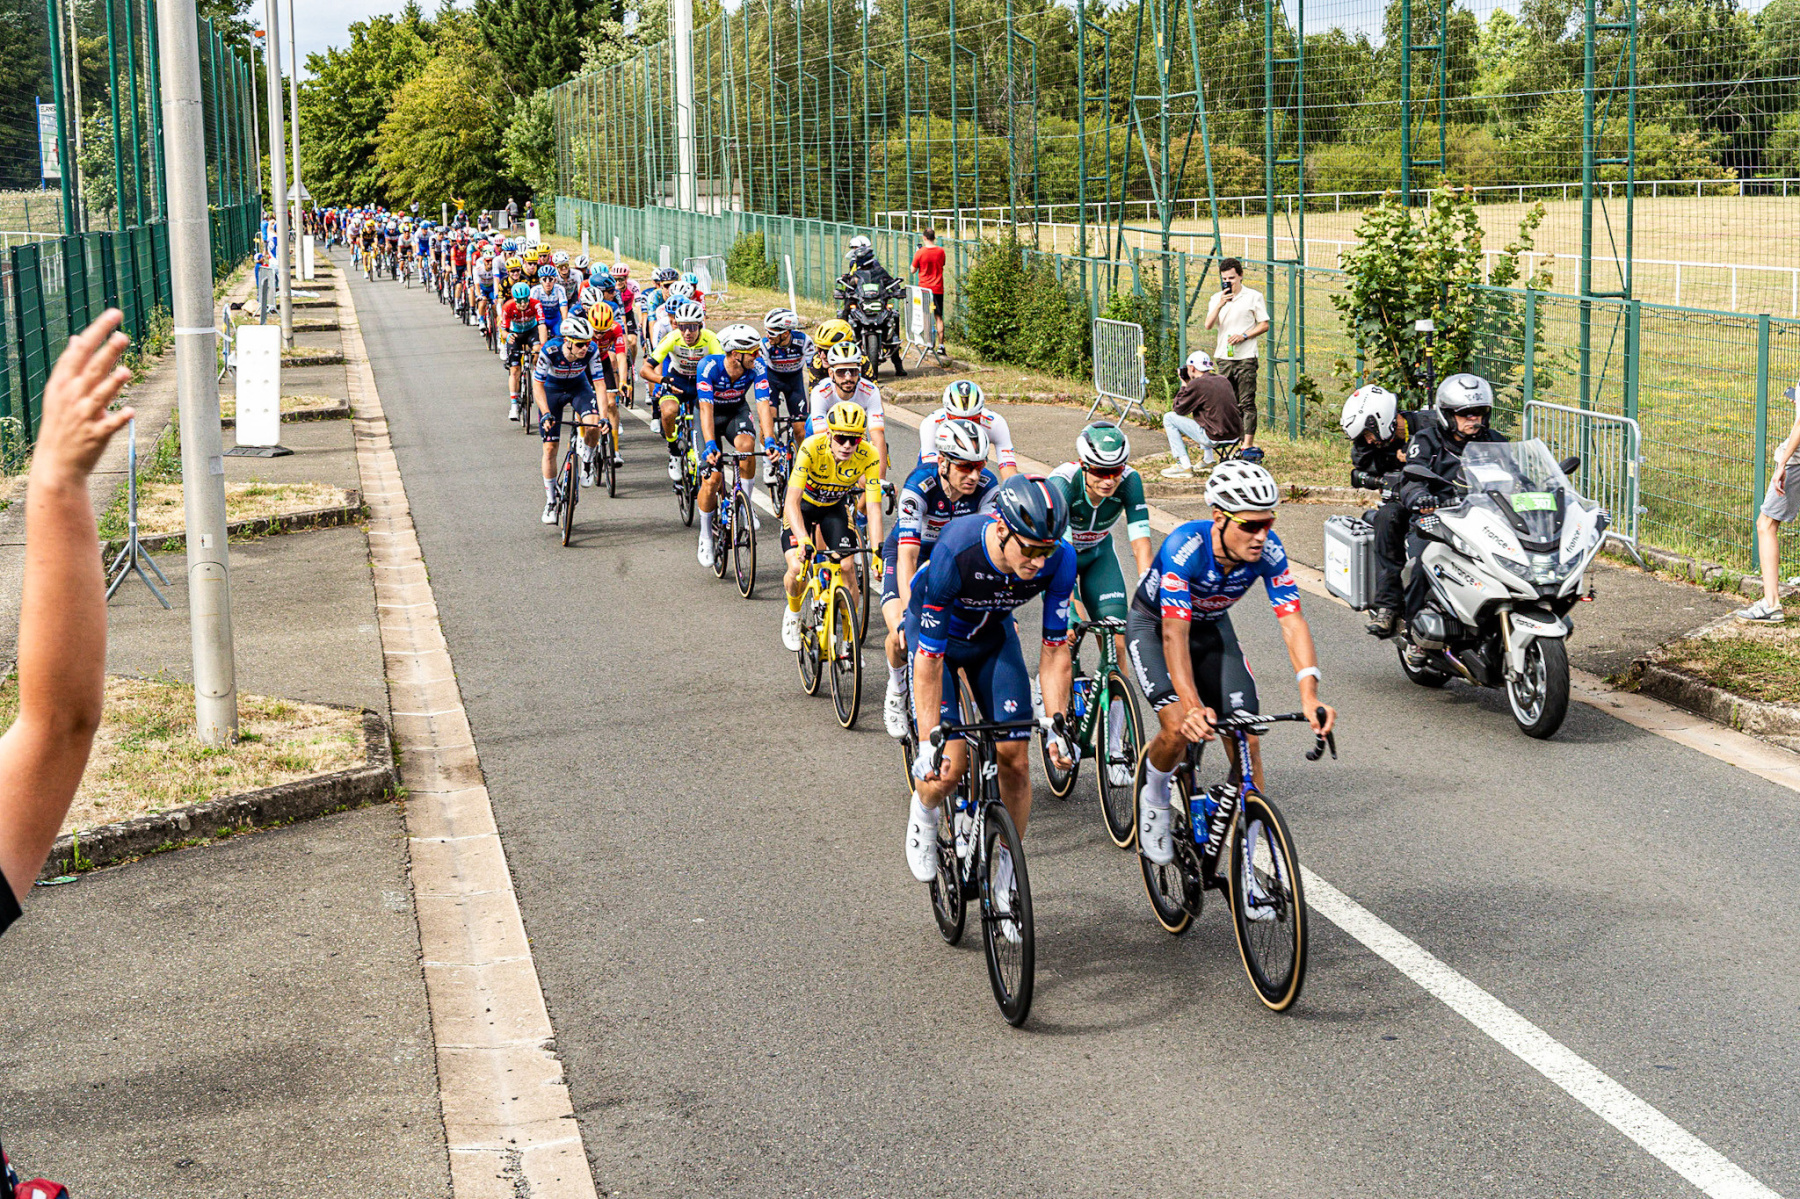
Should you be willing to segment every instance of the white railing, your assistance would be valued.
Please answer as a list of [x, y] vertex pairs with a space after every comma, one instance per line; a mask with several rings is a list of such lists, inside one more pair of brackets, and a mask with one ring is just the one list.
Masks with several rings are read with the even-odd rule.
[[0, 230], [0, 252], [10, 249], [12, 245], [52, 240], [59, 235], [35, 231], [20, 231]]

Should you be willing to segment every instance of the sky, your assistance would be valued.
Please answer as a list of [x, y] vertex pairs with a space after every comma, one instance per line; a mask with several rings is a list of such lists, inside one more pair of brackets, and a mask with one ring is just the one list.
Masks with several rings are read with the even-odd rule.
[[[321, 53], [331, 46], [343, 47], [349, 42], [348, 27], [352, 22], [385, 13], [397, 13], [405, 6], [404, 0], [285, 0], [281, 11], [283, 58], [287, 59], [291, 52], [288, 46], [288, 3], [294, 2], [295, 40], [298, 44], [301, 80], [309, 77], [304, 64], [308, 53]], [[428, 13], [438, 6], [435, 0], [426, 0], [421, 5]], [[264, 11], [262, 3], [253, 4], [252, 12], [260, 19]]]

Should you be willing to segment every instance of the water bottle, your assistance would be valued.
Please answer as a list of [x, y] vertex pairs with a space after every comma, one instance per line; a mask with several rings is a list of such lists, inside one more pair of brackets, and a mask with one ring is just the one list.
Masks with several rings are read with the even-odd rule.
[[958, 799], [953, 823], [956, 852], [959, 860], [968, 861], [974, 849], [973, 839], [974, 821], [967, 802]]
[[1071, 696], [1071, 713], [1076, 720], [1084, 718], [1087, 711], [1088, 692], [1092, 681], [1085, 677], [1077, 677], [1072, 681]]

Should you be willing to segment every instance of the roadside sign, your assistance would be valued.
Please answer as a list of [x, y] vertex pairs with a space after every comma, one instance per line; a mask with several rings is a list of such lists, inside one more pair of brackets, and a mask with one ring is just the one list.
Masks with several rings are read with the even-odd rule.
[[281, 331], [279, 325], [240, 324], [235, 328], [237, 370], [236, 381], [237, 406], [235, 440], [238, 446], [272, 447], [280, 445]]
[[530, 247], [535, 247], [540, 244], [540, 228], [539, 221], [535, 219], [528, 219], [523, 222], [526, 243]]
[[60, 180], [61, 176], [58, 148], [56, 107], [54, 103], [38, 103], [37, 108], [41, 171], [42, 180]]

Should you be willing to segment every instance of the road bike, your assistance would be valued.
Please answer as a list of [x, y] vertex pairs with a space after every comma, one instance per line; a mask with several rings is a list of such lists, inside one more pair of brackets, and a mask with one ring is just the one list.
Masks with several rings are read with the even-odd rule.
[[400, 259], [400, 274], [406, 289], [411, 290], [413, 276], [413, 261], [410, 256], [402, 255]]
[[[700, 479], [698, 458], [694, 443], [694, 428], [695, 418], [692, 402], [682, 397], [676, 421], [676, 440], [678, 465], [678, 477], [671, 485], [677, 498], [678, 508], [684, 526], [691, 526], [695, 513]], [[657, 412], [662, 388], [660, 384], [650, 396], [650, 412]]]
[[736, 583], [742, 599], [750, 599], [754, 588], [756, 567], [756, 529], [750, 494], [744, 476], [747, 459], [751, 471], [760, 451], [745, 452], [734, 449], [722, 449], [720, 463], [715, 469], [723, 472], [725, 457], [735, 458], [734, 476], [730, 488], [722, 493], [720, 506], [715, 512], [712, 529], [713, 573], [722, 580], [726, 570], [728, 552]]
[[491, 303], [484, 299], [479, 302], [483, 336], [489, 353], [499, 354], [498, 320]]
[[[1058, 799], [1069, 796], [1079, 774], [1081, 759], [1090, 755], [1096, 759], [1097, 788], [1104, 821], [1114, 845], [1128, 849], [1136, 838], [1135, 795], [1130, 782], [1145, 736], [1130, 682], [1119, 668], [1115, 638], [1125, 630], [1125, 621], [1112, 617], [1077, 622], [1071, 636], [1072, 683], [1069, 710], [1075, 728], [1071, 740], [1080, 755], [1067, 771], [1058, 770], [1050, 757], [1047, 740], [1040, 737], [1040, 754], [1050, 790]], [[1082, 642], [1091, 634], [1098, 649], [1100, 659], [1092, 675], [1083, 668], [1080, 658]]]
[[[581, 432], [586, 427], [577, 422], [565, 420], [559, 422], [559, 430], [568, 429], [568, 444], [555, 477], [553, 496], [561, 545], [566, 547], [571, 544], [574, 527], [574, 517], [581, 489], [581, 463], [579, 449], [582, 443]], [[609, 479], [612, 471], [611, 456], [612, 443], [610, 425], [602, 421], [600, 441], [596, 451], [597, 465], [602, 481]]]
[[365, 275], [365, 280], [372, 283], [375, 275], [375, 268], [376, 257], [372, 248], [364, 247], [360, 255]]
[[[1205, 742], [1190, 743], [1171, 780], [1173, 861], [1163, 866], [1153, 863], [1138, 850], [1147, 895], [1159, 924], [1171, 934], [1182, 935], [1200, 913], [1206, 889], [1226, 890], [1243, 965], [1258, 997], [1272, 1012], [1288, 1011], [1302, 992], [1307, 962], [1307, 917], [1299, 860], [1286, 821], [1275, 804], [1256, 787], [1249, 769], [1237, 770], [1237, 780], [1202, 788], [1199, 780]], [[1239, 764], [1250, 762], [1248, 736], [1278, 722], [1305, 722], [1304, 712], [1273, 715], [1242, 714], [1215, 720], [1214, 728], [1232, 738]], [[1335, 735], [1317, 736], [1306, 760], [1317, 761], [1328, 747], [1336, 759]], [[1140, 757], [1132, 792], [1140, 798], [1147, 754]]]
[[813, 547], [809, 559], [801, 598], [800, 647], [797, 653], [801, 682], [807, 695], [817, 695], [828, 665], [830, 669], [830, 687], [837, 717], [842, 728], [852, 729], [859, 715], [863, 680], [857, 608], [844, 581], [844, 560], [869, 554], [867, 546], [845, 551]]

